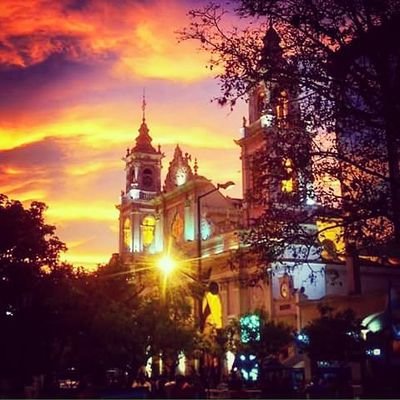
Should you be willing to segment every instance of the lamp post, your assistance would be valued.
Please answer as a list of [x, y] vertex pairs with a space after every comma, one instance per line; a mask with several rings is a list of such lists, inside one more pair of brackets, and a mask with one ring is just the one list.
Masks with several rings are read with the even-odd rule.
[[[201, 223], [201, 199], [207, 196], [212, 193], [217, 191], [220, 189], [226, 189], [235, 183], [231, 181], [222, 184], [218, 184], [212, 189], [204, 193], [197, 195], [197, 253], [197, 257], [198, 261], [197, 266], [197, 272], [198, 282], [201, 283], [202, 281], [202, 246]], [[202, 320], [202, 299], [199, 300], [198, 309], [199, 327], [201, 330]]]

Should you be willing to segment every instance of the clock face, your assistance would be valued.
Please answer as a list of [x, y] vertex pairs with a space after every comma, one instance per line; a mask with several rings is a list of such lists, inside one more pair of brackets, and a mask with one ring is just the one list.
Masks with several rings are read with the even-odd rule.
[[283, 299], [284, 297], [284, 299], [288, 298], [289, 294], [289, 286], [287, 282], [283, 282], [280, 286], [280, 293]]
[[186, 183], [187, 179], [187, 168], [185, 167], [181, 167], [177, 169], [175, 176], [175, 182], [177, 186], [180, 186]]

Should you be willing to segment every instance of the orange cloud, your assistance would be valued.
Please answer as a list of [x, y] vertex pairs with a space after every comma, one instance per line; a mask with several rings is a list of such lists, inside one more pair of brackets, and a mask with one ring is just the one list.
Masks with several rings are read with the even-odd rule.
[[83, 207], [82, 203], [61, 202], [59, 203], [54, 201], [46, 212], [48, 218], [56, 223], [62, 223], [63, 221], [76, 220], [84, 220], [107, 221], [116, 221], [118, 218], [118, 211], [108, 203], [104, 204], [97, 202], [92, 202], [89, 207]]
[[[60, 138], [73, 138], [83, 146], [97, 148], [107, 148], [111, 145], [119, 147], [122, 155], [126, 143], [133, 144], [140, 121], [139, 114], [132, 118], [127, 117], [131, 111], [132, 104], [128, 103], [117, 105], [112, 101], [105, 100], [99, 104], [79, 104], [67, 107], [51, 115], [51, 119], [47, 121], [26, 121], [6, 127], [0, 127], [0, 149], [6, 150], [42, 140], [49, 137]], [[179, 108], [182, 112], [177, 116], [173, 116], [174, 109], [161, 109], [162, 104], [152, 104], [154, 117], [148, 120], [148, 124], [155, 143], [163, 145], [179, 143], [194, 147], [202, 147], [218, 149], [237, 149], [231, 138], [236, 137], [235, 132], [230, 129], [221, 130], [215, 122], [221, 112], [213, 105], [209, 106], [210, 119], [206, 120], [199, 115], [199, 109], [203, 107], [202, 113], [206, 112], [204, 105], [197, 103], [193, 105], [181, 105], [174, 103], [175, 108]]]
[[102, 161], [97, 161], [80, 164], [73, 165], [71, 166], [67, 166], [66, 171], [69, 175], [76, 176], [80, 176], [92, 174], [97, 174], [102, 172], [111, 168], [117, 168], [121, 166], [120, 160], [108, 162]]
[[21, 169], [16, 168], [12, 167], [7, 167], [7, 166], [3, 169], [3, 173], [5, 173], [7, 175], [20, 175], [24, 173], [25, 172]]
[[89, 2], [86, 7], [75, 9], [71, 8], [66, 0], [53, 1], [39, 0], [3, 0], [0, 6], [0, 14], [2, 18], [2, 29], [0, 33], [0, 41], [3, 45], [0, 52], [0, 59], [3, 64], [24, 67], [41, 62], [53, 54], [63, 54], [72, 59], [80, 60], [108, 58], [112, 55], [116, 58], [112, 73], [125, 78], [137, 76], [185, 81], [191, 81], [211, 76], [204, 67], [207, 56], [193, 53], [194, 44], [184, 43], [178, 47], [175, 31], [179, 26], [184, 25], [186, 10], [178, 0], [165, 2], [160, 0], [144, 5], [139, 2], [111, 2], [104, 0]]
[[6, 0], [1, 3], [0, 12], [2, 19], [2, 29], [0, 35], [0, 39], [4, 46], [0, 54], [2, 63], [12, 65], [23, 66], [25, 67], [42, 61], [52, 54], [57, 53], [66, 53], [71, 57], [76, 56], [79, 48], [78, 44], [70, 41], [77, 40], [81, 37], [89, 34], [95, 28], [87, 23], [83, 17], [76, 13], [64, 11], [63, 6], [66, 2], [61, 1], [51, 2], [44, 0], [31, 0], [27, 2], [23, 0]]
[[24, 168], [5, 165], [3, 168], [0, 168], [0, 181], [1, 183], [0, 192], [7, 194], [10, 198], [18, 200], [22, 202], [29, 202], [35, 200], [43, 200], [47, 198], [48, 193], [45, 187], [50, 183], [50, 179], [46, 177], [45, 171], [41, 168], [35, 168], [33, 165], [28, 168]]
[[9, 126], [5, 127], [0, 125], [0, 150], [6, 150], [14, 148], [29, 143], [34, 142], [40, 139], [42, 135], [39, 133], [30, 133], [25, 130], [23, 126]]

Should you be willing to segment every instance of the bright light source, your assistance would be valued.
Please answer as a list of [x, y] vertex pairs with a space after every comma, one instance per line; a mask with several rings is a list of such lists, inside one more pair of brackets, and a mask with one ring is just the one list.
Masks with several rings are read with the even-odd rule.
[[305, 344], [309, 344], [309, 338], [307, 334], [303, 333], [299, 333], [297, 336], [297, 340], [302, 343]]
[[172, 258], [168, 256], [164, 256], [164, 257], [160, 259], [158, 265], [159, 267], [165, 275], [169, 275], [175, 267], [175, 262]]
[[366, 350], [366, 353], [368, 356], [379, 357], [383, 354], [382, 353], [381, 349], [377, 348], [373, 348], [375, 349], [370, 349]]
[[379, 348], [375, 348], [374, 350], [373, 348], [373, 352], [372, 350], [374, 356], [380, 356], [381, 354], [381, 350]]
[[248, 314], [240, 318], [241, 334], [241, 343], [247, 343], [251, 341], [260, 341], [260, 328], [261, 324], [259, 315], [254, 314]]

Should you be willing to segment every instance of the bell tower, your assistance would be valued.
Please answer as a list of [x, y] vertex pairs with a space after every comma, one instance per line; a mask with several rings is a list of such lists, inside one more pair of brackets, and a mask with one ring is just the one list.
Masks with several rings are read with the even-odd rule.
[[133, 147], [127, 149], [124, 159], [126, 175], [125, 190], [121, 192], [121, 204], [116, 207], [120, 210], [119, 250], [121, 256], [126, 261], [135, 253], [154, 253], [162, 250], [162, 229], [158, 213], [158, 208], [155, 199], [161, 192], [161, 161], [164, 156], [161, 152], [160, 147], [156, 150], [152, 145], [152, 141], [146, 121], [146, 101], [143, 93], [142, 110], [142, 121]]
[[261, 196], [266, 200], [262, 206], [256, 201], [254, 196], [258, 186], [256, 176], [262, 168], [259, 159], [261, 153], [268, 152], [273, 156], [277, 151], [280, 136], [293, 132], [301, 127], [300, 112], [298, 101], [298, 85], [294, 85], [286, 79], [289, 67], [283, 55], [283, 51], [280, 45], [281, 39], [274, 28], [270, 26], [263, 40], [263, 47], [261, 51], [259, 69], [262, 79], [249, 93], [249, 109], [248, 120], [244, 117], [241, 131], [242, 137], [235, 142], [241, 147], [243, 194], [245, 201], [246, 216], [244, 222], [246, 226], [251, 220], [260, 216], [267, 207], [296, 195], [297, 185], [297, 178], [294, 174], [293, 160], [276, 154], [276, 166], [270, 167], [268, 173], [271, 178]]

